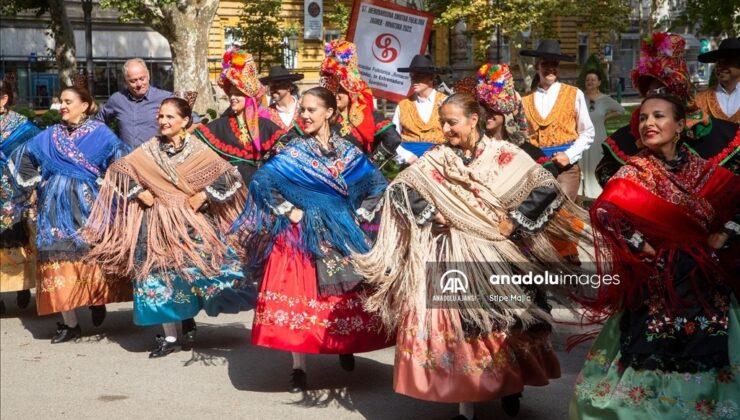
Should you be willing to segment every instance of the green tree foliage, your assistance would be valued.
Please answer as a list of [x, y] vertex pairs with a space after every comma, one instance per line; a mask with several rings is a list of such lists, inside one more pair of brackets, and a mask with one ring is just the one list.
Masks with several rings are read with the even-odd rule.
[[295, 33], [295, 29], [286, 26], [280, 15], [282, 6], [280, 0], [269, 0], [255, 1], [245, 0], [241, 14], [239, 26], [245, 48], [254, 58], [259, 73], [266, 73], [270, 66], [282, 64], [284, 59], [284, 51], [286, 47], [285, 38]]
[[325, 19], [330, 24], [332, 29], [337, 29], [346, 36], [347, 31], [351, 15], [351, 7], [347, 6], [343, 0], [333, 0], [332, 1], [324, 3], [326, 7]]
[[685, 10], [676, 22], [676, 26], [695, 26], [698, 22], [698, 28], [701, 33], [713, 36], [736, 37], [740, 34], [740, 2], [736, 0], [687, 0]]

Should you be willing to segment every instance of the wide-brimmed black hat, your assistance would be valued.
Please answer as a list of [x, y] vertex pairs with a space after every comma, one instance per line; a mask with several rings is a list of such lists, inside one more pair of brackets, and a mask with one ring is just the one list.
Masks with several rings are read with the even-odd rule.
[[575, 56], [567, 55], [561, 53], [560, 43], [558, 40], [550, 39], [542, 39], [540, 42], [536, 50], [520, 50], [520, 56], [537, 57], [559, 61], [574, 62], [575, 60]]
[[709, 52], [698, 55], [698, 61], [705, 63], [713, 63], [722, 58], [736, 57], [740, 56], [740, 38], [727, 38], [721, 42], [717, 50], [709, 51]]
[[435, 66], [430, 57], [423, 55], [415, 55], [413, 58], [409, 67], [397, 68], [397, 71], [401, 73], [410, 73], [408, 72], [435, 74], [440, 72], [440, 69]]
[[294, 82], [303, 79], [305, 75], [298, 73], [290, 73], [285, 67], [281, 65], [282, 66], [275, 66], [271, 67], [267, 76], [259, 78], [260, 82], [266, 85], [272, 82]]

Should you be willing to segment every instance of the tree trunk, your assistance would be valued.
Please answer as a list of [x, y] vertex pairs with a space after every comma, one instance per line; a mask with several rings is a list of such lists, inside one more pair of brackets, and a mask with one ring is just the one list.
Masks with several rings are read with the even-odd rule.
[[51, 24], [50, 28], [54, 38], [55, 42], [54, 52], [60, 81], [62, 88], [72, 86], [72, 79], [76, 71], [76, 47], [73, 29], [69, 20], [63, 0], [49, 0], [49, 11], [51, 18]]
[[198, 97], [193, 108], [196, 113], [203, 115], [209, 109], [216, 109], [216, 104], [213, 89], [209, 79], [208, 64], [208, 33], [219, 5], [219, 0], [188, 0], [175, 2], [163, 8], [165, 18], [160, 27], [155, 28], [169, 40], [174, 72], [174, 86], [176, 91], [198, 91]]
[[93, 5], [91, 0], [82, 0], [82, 6], [84, 14], [85, 34], [86, 56], [87, 77], [88, 89], [90, 93], [94, 96], [94, 76], [95, 78], [94, 69], [93, 58], [92, 35], [92, 26], [91, 17]]

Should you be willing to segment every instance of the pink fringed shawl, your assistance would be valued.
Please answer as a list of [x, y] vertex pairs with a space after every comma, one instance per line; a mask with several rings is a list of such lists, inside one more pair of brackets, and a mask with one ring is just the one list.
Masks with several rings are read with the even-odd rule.
[[[160, 139], [154, 138], [124, 158], [110, 166], [84, 232], [85, 238], [94, 246], [87, 258], [98, 264], [107, 272], [143, 279], [152, 271], [174, 270], [184, 278], [190, 279], [186, 269], [196, 267], [206, 276], [218, 275], [227, 247], [222, 238], [243, 207], [246, 197], [246, 189], [237, 170], [202, 143], [194, 139], [186, 140], [184, 149], [172, 157], [160, 149]], [[209, 215], [191, 209], [188, 199], [212, 184], [223, 175], [235, 192], [228, 201], [220, 202], [209, 200]], [[147, 208], [131, 194], [132, 181], [154, 195], [154, 204]], [[137, 258], [136, 251], [140, 233], [146, 236], [146, 249]], [[140, 228], [146, 217], [146, 232]]]

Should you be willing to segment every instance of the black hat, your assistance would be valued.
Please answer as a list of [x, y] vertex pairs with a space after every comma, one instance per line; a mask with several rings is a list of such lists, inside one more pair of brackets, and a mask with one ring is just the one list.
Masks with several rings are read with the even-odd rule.
[[259, 78], [260, 82], [267, 85], [271, 82], [294, 82], [303, 79], [305, 75], [298, 73], [290, 73], [283, 65], [271, 67], [267, 76]]
[[397, 71], [401, 73], [407, 73], [411, 72], [420, 73], [435, 74], [441, 71], [435, 66], [430, 57], [423, 55], [415, 55], [413, 58], [409, 67], [397, 68]]
[[709, 52], [698, 55], [698, 61], [705, 63], [713, 63], [722, 58], [737, 57], [740, 55], [740, 38], [727, 38], [721, 42], [717, 50], [709, 51]]
[[542, 39], [540, 42], [536, 50], [520, 50], [520, 56], [537, 57], [559, 61], [574, 62], [575, 58], [574, 56], [562, 54], [560, 47], [560, 41], [552, 39]]

